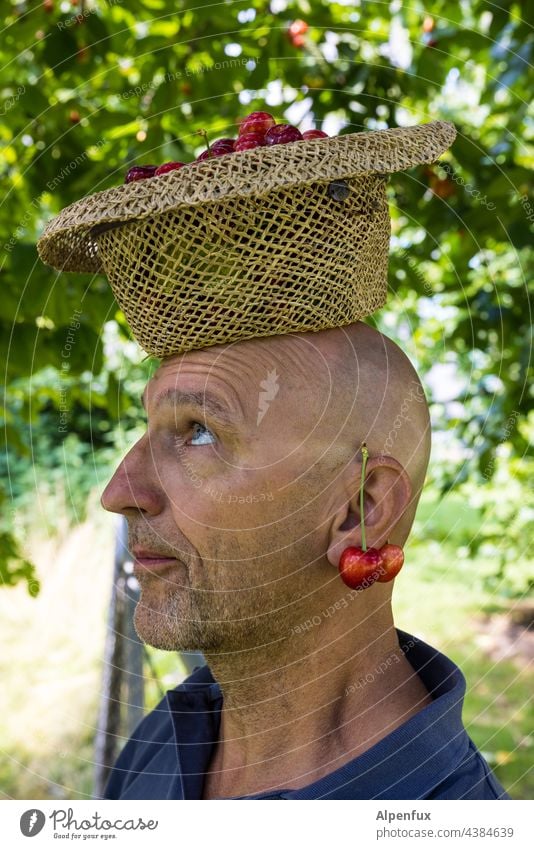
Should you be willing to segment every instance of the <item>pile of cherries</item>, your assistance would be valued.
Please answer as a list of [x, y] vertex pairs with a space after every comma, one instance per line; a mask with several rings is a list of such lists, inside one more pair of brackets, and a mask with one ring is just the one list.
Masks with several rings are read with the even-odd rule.
[[[167, 173], [207, 159], [266, 146], [271, 146], [305, 140], [324, 138], [329, 136], [321, 130], [309, 130], [302, 133], [293, 125], [281, 123], [277, 124], [275, 118], [267, 112], [258, 111], [249, 114], [241, 120], [237, 138], [223, 138], [216, 141], [205, 150], [194, 160], [190, 163], [178, 162], [167, 162], [159, 166], [153, 165], [143, 165], [131, 167], [126, 174], [125, 183], [129, 183]], [[199, 132], [205, 135], [204, 131]]]
[[401, 569], [404, 562], [404, 555], [402, 547], [387, 543], [379, 549], [366, 546], [364, 510], [364, 489], [368, 450], [364, 442], [362, 448], [362, 461], [360, 491], [360, 506], [362, 546], [349, 546], [343, 550], [339, 563], [339, 572], [344, 583], [352, 589], [362, 589], [372, 585], [375, 581], [382, 582], [388, 582], [394, 579]]

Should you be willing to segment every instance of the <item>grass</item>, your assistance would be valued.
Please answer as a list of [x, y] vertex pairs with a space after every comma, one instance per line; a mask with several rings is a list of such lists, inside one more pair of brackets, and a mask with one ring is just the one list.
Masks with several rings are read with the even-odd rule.
[[534, 756], [534, 737], [532, 733], [533, 706], [532, 695], [534, 680], [532, 665], [519, 655], [514, 658], [495, 660], [484, 649], [485, 643], [480, 624], [487, 610], [502, 611], [504, 607], [496, 601], [495, 595], [484, 590], [484, 585], [478, 576], [484, 564], [474, 560], [468, 563], [458, 558], [453, 550], [427, 543], [407, 548], [407, 562], [396, 587], [394, 608], [397, 625], [407, 631], [415, 634], [447, 655], [461, 668], [467, 682], [463, 719], [468, 732], [512, 798], [529, 799], [534, 792], [534, 777], [531, 767]]
[[28, 549], [37, 566], [42, 585], [41, 594], [35, 599], [30, 598], [23, 586], [0, 590], [0, 637], [6, 649], [0, 656], [0, 674], [3, 685], [0, 691], [0, 748], [2, 752], [0, 771], [0, 791], [5, 798], [70, 799], [91, 796], [93, 764], [92, 748], [101, 682], [101, 661], [111, 583], [113, 542], [113, 523], [98, 511], [92, 520], [61, 536], [46, 537], [43, 533], [27, 541]]
[[[36, 562], [43, 587], [39, 597], [31, 600], [23, 587], [0, 590], [0, 637], [9, 650], [0, 657], [2, 723], [0, 741], [3, 756], [0, 767], [0, 794], [5, 798], [28, 799], [74, 799], [91, 797], [93, 776], [93, 740], [100, 693], [103, 650], [113, 562], [113, 521], [94, 504], [88, 521], [60, 537], [47, 537], [42, 531], [27, 543]], [[533, 751], [531, 696], [534, 676], [521, 658], [494, 661], [487, 653], [478, 619], [488, 609], [499, 610], [499, 599], [483, 587], [484, 563], [458, 558], [454, 548], [427, 541], [417, 542], [417, 530], [413, 544], [407, 547], [407, 562], [395, 588], [395, 610], [398, 627], [417, 635], [451, 657], [460, 666], [468, 682], [464, 718], [468, 731], [514, 799], [532, 798], [534, 782], [529, 772]], [[439, 538], [441, 522], [450, 528], [464, 521], [476, 526], [476, 517], [466, 510], [463, 518], [448, 505], [446, 518], [427, 505], [422, 508], [424, 524]], [[151, 652], [163, 689], [170, 689], [185, 673], [174, 653]], [[147, 706], [159, 701], [159, 691], [152, 680], [147, 687]]]

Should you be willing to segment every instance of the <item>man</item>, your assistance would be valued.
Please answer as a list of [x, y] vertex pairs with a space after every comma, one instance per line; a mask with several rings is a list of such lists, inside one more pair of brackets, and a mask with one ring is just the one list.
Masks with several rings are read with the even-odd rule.
[[298, 142], [221, 156], [172, 173], [94, 194], [66, 208], [47, 227], [37, 247], [43, 260], [62, 270], [104, 271], [139, 343], [162, 362], [143, 393], [149, 428], [118, 468], [102, 497], [103, 507], [126, 516], [141, 596], [135, 615], [136, 630], [145, 642], [166, 650], [202, 650], [207, 662], [142, 721], [115, 763], [104, 797], [112, 799], [331, 798], [347, 799], [496, 798], [506, 797], [460, 722], [465, 680], [452, 662], [420, 640], [395, 630], [391, 610], [392, 582], [365, 581], [347, 588], [344, 566], [347, 549], [404, 545], [409, 534], [428, 464], [430, 439], [428, 410], [419, 379], [406, 357], [391, 341], [360, 320], [386, 303], [390, 222], [385, 184], [387, 174], [433, 160], [454, 141], [454, 127], [441, 121], [427, 125]]
[[[504, 794], [461, 726], [461, 704], [465, 683], [459, 670], [438, 652], [395, 630], [391, 610], [391, 583], [375, 583], [360, 592], [346, 588], [338, 574], [339, 556], [348, 545], [362, 545], [359, 494], [362, 441], [369, 449], [365, 487], [365, 523], [368, 544], [378, 548], [388, 540], [402, 546], [409, 535], [429, 459], [430, 423], [422, 387], [407, 357], [386, 337], [360, 321], [344, 328], [252, 340], [167, 358], [150, 381], [145, 392], [148, 431], [124, 459], [101, 497], [104, 508], [125, 514], [142, 595], [134, 619], [140, 638], [162, 650], [203, 650], [209, 667], [199, 670], [144, 720], [119, 758], [106, 792], [106, 798], [229, 798], [259, 796], [270, 798], [496, 798]], [[266, 375], [276, 376], [277, 391], [258, 425], [258, 402]]]

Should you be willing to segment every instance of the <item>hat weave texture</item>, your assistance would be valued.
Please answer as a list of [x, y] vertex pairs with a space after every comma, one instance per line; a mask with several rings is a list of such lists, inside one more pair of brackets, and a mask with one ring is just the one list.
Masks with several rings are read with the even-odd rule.
[[[381, 307], [386, 301], [390, 219], [385, 187], [387, 174], [434, 160], [455, 140], [455, 128], [444, 121], [419, 126], [361, 133], [259, 148], [206, 160], [166, 174], [95, 193], [67, 207], [48, 224], [37, 246], [42, 261], [62, 271], [104, 271], [138, 342], [149, 353], [158, 357], [248, 338], [323, 329], [352, 323]], [[332, 181], [344, 180], [348, 191], [333, 191]]]

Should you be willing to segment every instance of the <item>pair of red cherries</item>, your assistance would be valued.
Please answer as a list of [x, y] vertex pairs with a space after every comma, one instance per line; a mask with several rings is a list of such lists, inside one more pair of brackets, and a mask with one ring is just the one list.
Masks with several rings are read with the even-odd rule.
[[401, 547], [389, 543], [378, 549], [372, 547], [367, 548], [366, 544], [364, 514], [364, 487], [368, 450], [365, 443], [362, 443], [362, 463], [360, 493], [360, 506], [362, 541], [362, 547], [353, 546], [347, 547], [340, 556], [339, 569], [342, 580], [352, 589], [361, 589], [366, 588], [376, 582], [386, 583], [392, 580], [398, 574], [404, 563], [404, 554]]

